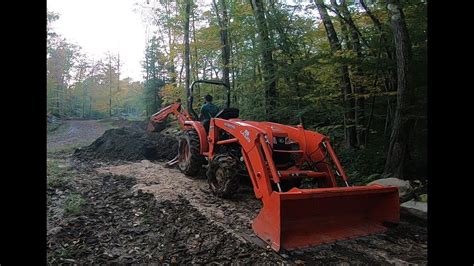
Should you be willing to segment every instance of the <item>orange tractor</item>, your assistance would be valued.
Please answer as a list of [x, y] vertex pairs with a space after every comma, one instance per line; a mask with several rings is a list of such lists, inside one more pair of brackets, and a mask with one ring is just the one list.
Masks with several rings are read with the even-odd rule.
[[[239, 169], [245, 169], [251, 181], [256, 198], [262, 200], [263, 206], [252, 225], [254, 233], [276, 251], [283, 249], [289, 250], [347, 239], [385, 231], [387, 224], [395, 224], [399, 222], [399, 202], [398, 187], [373, 185], [369, 186], [351, 186], [345, 173], [330, 143], [329, 138], [316, 132], [305, 130], [302, 125], [291, 126], [270, 122], [247, 121], [238, 118], [239, 110], [235, 108], [230, 108], [230, 90], [222, 81], [197, 80], [191, 86], [191, 96], [188, 100], [188, 109], [184, 110], [178, 102], [164, 108], [151, 117], [148, 130], [153, 131], [157, 124], [161, 123], [171, 114], [175, 114], [184, 133], [179, 138], [179, 151], [177, 157], [167, 164], [176, 165], [187, 176], [197, 176], [202, 168], [207, 168], [207, 178], [211, 191], [219, 197], [226, 198], [235, 193], [239, 184]], [[227, 90], [227, 100], [226, 107], [210, 120], [208, 133], [192, 108], [193, 98], [192, 94], [193, 88], [196, 83], [205, 83], [225, 86]]]

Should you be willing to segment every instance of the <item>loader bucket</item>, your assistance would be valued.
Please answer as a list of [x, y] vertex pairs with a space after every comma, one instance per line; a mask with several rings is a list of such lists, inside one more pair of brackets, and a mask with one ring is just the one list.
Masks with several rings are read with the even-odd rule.
[[347, 239], [385, 231], [384, 222], [399, 223], [399, 196], [397, 187], [386, 187], [375, 185], [373, 186], [345, 187], [310, 189], [302, 189], [294, 188], [287, 192], [280, 193], [276, 192], [272, 193], [269, 199], [255, 219], [252, 226], [255, 233], [263, 240], [269, 243], [272, 249], [278, 251], [282, 248], [288, 250], [333, 242], [339, 240]]

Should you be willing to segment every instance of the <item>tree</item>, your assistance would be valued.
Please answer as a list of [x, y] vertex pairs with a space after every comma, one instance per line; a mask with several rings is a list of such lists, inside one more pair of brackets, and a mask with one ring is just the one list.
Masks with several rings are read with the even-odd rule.
[[52, 23], [58, 20], [59, 18], [59, 14], [57, 13], [48, 11], [47, 14], [47, 52], [49, 57], [52, 47], [53, 43], [57, 38], [58, 37], [57, 33], [53, 31], [52, 27]]
[[225, 1], [227, 0], [219, 0], [220, 8], [222, 13], [220, 14], [218, 6], [214, 0], [213, 3], [217, 19], [219, 24], [220, 30], [221, 54], [222, 58], [223, 72], [223, 82], [230, 88], [230, 77], [229, 79], [230, 72], [229, 68], [230, 54], [230, 47], [228, 35], [228, 26], [229, 22], [227, 13], [228, 13], [227, 7]]
[[47, 63], [47, 71], [48, 81], [47, 85], [48, 91], [48, 101], [49, 99], [48, 109], [55, 115], [61, 116], [66, 114], [66, 106], [65, 105], [67, 89], [72, 76], [71, 72], [74, 66], [74, 61], [78, 53], [78, 47], [67, 42], [63, 39], [57, 39], [55, 45], [50, 48], [50, 52]]
[[262, 0], [250, 0], [255, 19], [259, 37], [262, 62], [264, 84], [265, 90], [265, 110], [266, 116], [269, 121], [275, 121], [274, 111], [276, 103], [276, 98], [277, 94], [276, 87], [276, 74], [272, 51], [273, 51], [273, 45], [269, 37], [268, 25], [265, 18], [265, 12], [263, 2]]
[[363, 128], [365, 117], [364, 113], [365, 103], [363, 96], [364, 90], [360, 83], [356, 81], [362, 76], [360, 62], [363, 60], [362, 55], [362, 49], [359, 36], [360, 31], [357, 28], [349, 11], [345, 0], [340, 0], [339, 5], [336, 0], [331, 0], [331, 2], [340, 19], [341, 28], [346, 31], [344, 35], [346, 39], [347, 47], [355, 56], [357, 60], [352, 64], [348, 68], [350, 72], [351, 93], [352, 93], [354, 100], [354, 123], [356, 131], [356, 146], [364, 145], [365, 136], [364, 127]]
[[411, 68], [412, 55], [410, 38], [405, 20], [405, 16], [398, 0], [387, 0], [387, 8], [389, 12], [391, 28], [392, 27], [396, 53], [397, 71], [397, 102], [392, 130], [390, 137], [388, 152], [385, 166], [384, 173], [389, 173], [396, 177], [403, 178], [406, 164], [409, 153], [409, 142], [412, 129], [415, 121], [410, 116], [410, 109], [413, 104], [414, 94], [412, 79], [413, 72]]
[[[377, 30], [380, 36], [380, 42], [381, 48], [383, 48], [389, 61], [394, 61], [394, 54], [393, 47], [391, 46], [387, 37], [387, 34], [381, 22], [369, 8], [364, 0], [359, 0], [360, 4], [364, 10], [366, 15], [370, 18]], [[396, 84], [397, 80], [396, 75], [396, 69], [389, 67], [384, 70], [379, 71], [388, 73], [384, 78], [384, 84], [386, 92], [396, 90]], [[387, 112], [385, 126], [384, 131], [384, 135], [388, 130], [389, 126], [391, 122], [392, 113], [391, 102], [390, 98], [387, 98]], [[369, 116], [368, 127], [370, 124], [370, 118]], [[366, 139], [368, 133], [366, 129]], [[374, 99], [374, 95], [372, 98]]]
[[145, 103], [147, 107], [146, 109], [147, 115], [154, 113], [159, 110], [162, 100], [160, 96], [160, 92], [165, 84], [165, 79], [166, 57], [159, 49], [159, 42], [156, 37], [152, 37], [147, 46], [145, 53], [145, 61], [144, 68], [146, 73], [145, 80], [144, 88], [145, 92]]
[[[346, 144], [347, 147], [355, 147], [357, 143], [356, 130], [354, 123], [355, 119], [354, 109], [355, 105], [350, 82], [349, 73], [347, 65], [343, 64], [340, 67], [340, 84], [341, 92], [343, 96], [343, 105], [345, 109], [344, 116], [344, 129]], [[315, 2], [325, 28], [330, 45], [333, 55], [336, 55], [342, 51], [341, 44], [325, 6], [323, 0], [316, 0]]]
[[[190, 11], [192, 3], [192, 0], [185, 0], [184, 26], [184, 49], [185, 71], [185, 84], [186, 96], [191, 102], [192, 100], [191, 96], [190, 81], [190, 56], [189, 35], [190, 15]], [[189, 104], [188, 107], [188, 112], [193, 113]]]
[[109, 79], [108, 81], [109, 85], [109, 117], [113, 116], [112, 115], [112, 67], [111, 56], [109, 53], [109, 63], [108, 67]]

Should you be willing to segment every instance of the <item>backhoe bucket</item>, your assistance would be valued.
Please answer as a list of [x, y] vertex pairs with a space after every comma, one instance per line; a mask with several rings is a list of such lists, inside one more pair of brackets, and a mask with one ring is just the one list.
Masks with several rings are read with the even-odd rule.
[[294, 188], [287, 192], [273, 192], [254, 221], [252, 226], [255, 233], [263, 240], [269, 243], [272, 249], [278, 251], [282, 248], [288, 250], [322, 244], [366, 235], [386, 231], [385, 222], [394, 223], [399, 223], [399, 196], [397, 187], [386, 187], [375, 185], [373, 186], [363, 186], [308, 189], [302, 189]]
[[159, 132], [166, 128], [166, 123], [164, 121], [158, 122], [150, 120], [147, 126], [147, 131], [150, 132]]

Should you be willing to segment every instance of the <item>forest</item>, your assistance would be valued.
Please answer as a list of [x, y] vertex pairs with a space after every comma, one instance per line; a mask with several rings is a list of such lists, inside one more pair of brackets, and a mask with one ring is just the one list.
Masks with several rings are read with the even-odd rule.
[[[427, 90], [427, 2], [423, 0], [354, 0], [321, 0], [299, 1], [253, 0], [178, 0], [144, 0], [136, 3], [136, 10], [152, 31], [143, 55], [143, 81], [135, 81], [121, 74], [120, 54], [107, 53], [101, 58], [92, 58], [82, 51], [79, 45], [72, 43], [54, 31], [54, 24], [62, 14], [47, 11], [47, 114], [61, 118], [94, 119], [113, 117], [124, 117], [144, 120], [163, 107], [180, 99], [185, 102], [189, 95], [190, 84], [197, 79], [219, 79], [231, 87], [231, 106], [239, 108], [241, 119], [274, 122], [291, 125], [303, 123], [304, 127], [329, 136], [354, 185], [389, 176], [405, 179], [426, 180]], [[203, 103], [202, 97], [208, 93], [214, 96], [217, 105], [223, 106], [226, 94], [215, 86], [200, 85], [194, 93], [196, 109]]]

